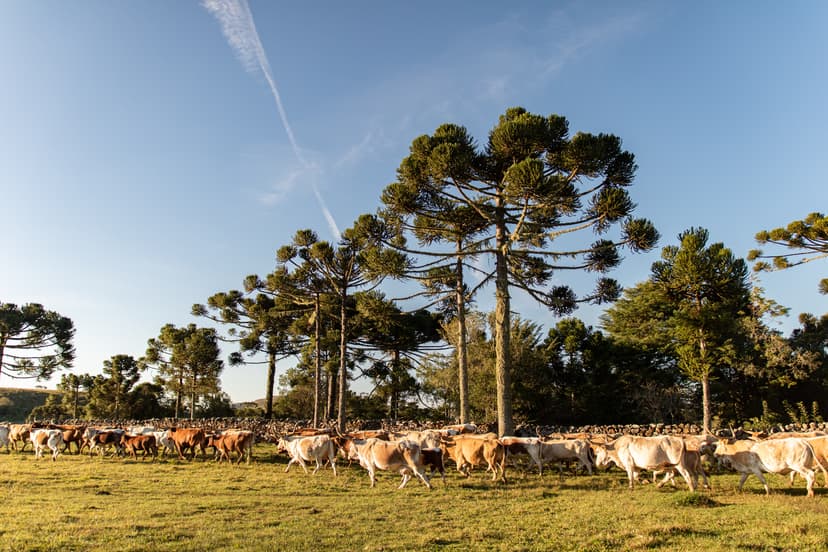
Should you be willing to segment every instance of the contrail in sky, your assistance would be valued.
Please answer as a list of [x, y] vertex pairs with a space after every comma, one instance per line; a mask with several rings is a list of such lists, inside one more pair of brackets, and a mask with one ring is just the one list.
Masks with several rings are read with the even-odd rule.
[[[298, 161], [307, 169], [317, 168], [305, 159], [292, 131], [266, 55], [258, 35], [252, 15], [246, 0], [203, 0], [202, 4], [207, 11], [214, 15], [221, 25], [223, 33], [246, 70], [251, 73], [261, 72], [268, 84], [275, 100], [282, 124]], [[309, 178], [312, 189], [330, 229], [338, 239], [342, 235], [313, 178]]]

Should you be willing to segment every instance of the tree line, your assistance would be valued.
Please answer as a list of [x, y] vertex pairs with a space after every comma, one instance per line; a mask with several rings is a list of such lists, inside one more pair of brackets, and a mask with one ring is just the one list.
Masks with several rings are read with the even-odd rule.
[[[637, 206], [629, 195], [638, 165], [616, 135], [569, 132], [569, 122], [560, 115], [543, 116], [513, 107], [502, 114], [482, 147], [460, 125], [448, 124], [415, 139], [397, 171], [397, 179], [382, 191], [379, 211], [361, 216], [333, 244], [308, 229], [298, 230], [290, 242], [276, 249], [274, 271], [245, 277], [240, 289], [219, 292], [192, 307], [192, 315], [213, 322], [213, 328], [163, 326], [140, 359], [118, 354], [105, 362], [102, 376], [64, 376], [62, 406], [77, 412], [78, 390], [84, 387], [85, 415], [104, 409], [120, 417], [122, 409], [171, 409], [173, 416], [198, 416], [230, 406], [220, 389], [221, 343], [233, 344], [229, 364], [267, 363], [264, 417], [285, 414], [311, 418], [314, 424], [332, 418], [343, 431], [348, 416], [441, 417], [462, 421], [497, 420], [499, 435], [513, 433], [516, 422], [566, 424], [694, 421], [701, 418], [706, 430], [716, 423], [820, 418], [827, 413], [819, 402], [826, 388], [827, 316], [800, 315], [800, 327], [787, 337], [770, 326], [774, 317], [788, 313], [751, 280], [747, 263], [701, 228], [689, 228], [663, 249], [646, 280], [625, 289], [608, 275], [625, 254], [653, 250], [661, 237], [650, 221], [632, 216]], [[46, 377], [73, 363], [72, 321], [40, 306], [3, 304], [0, 326], [0, 369], [7, 375]], [[828, 255], [828, 223], [824, 214], [814, 213], [785, 227], [756, 233], [757, 243], [783, 248], [780, 253], [749, 252], [755, 271], [782, 270]], [[512, 296], [524, 293], [548, 309], [558, 322], [548, 330], [512, 311]], [[598, 330], [571, 316], [582, 303], [607, 305]], [[374, 386], [366, 397], [352, 393], [349, 383], [359, 376]], [[475, 306], [483, 293], [493, 293], [494, 311], [482, 314]], [[387, 281], [398, 280], [407, 292], [389, 298]], [[276, 364], [290, 357], [293, 363], [276, 384]], [[155, 382], [136, 385], [141, 370], [153, 369]]]

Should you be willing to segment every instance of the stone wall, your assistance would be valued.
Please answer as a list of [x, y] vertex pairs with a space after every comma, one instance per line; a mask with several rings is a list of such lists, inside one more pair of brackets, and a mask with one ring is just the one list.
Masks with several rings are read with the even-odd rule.
[[[160, 429], [174, 427], [201, 427], [208, 431], [216, 431], [232, 428], [252, 430], [257, 436], [257, 440], [275, 442], [281, 436], [311, 426], [311, 420], [294, 419], [266, 420], [262, 418], [215, 418], [191, 420], [166, 418], [145, 420], [97, 420], [93, 421], [77, 420], [63, 422], [106, 427], [152, 426]], [[556, 437], [579, 434], [605, 435], [614, 436], [625, 434], [644, 436], [667, 435], [700, 434], [702, 430], [699, 424], [644, 424], [568, 426], [540, 425], [523, 425], [517, 426], [515, 434], [519, 436], [529, 436]], [[380, 420], [352, 420], [347, 425], [347, 431], [374, 429], [384, 429], [390, 431], [437, 429], [445, 425], [439, 422], [400, 421]], [[792, 431], [828, 431], [828, 423], [812, 423], [779, 425], [769, 432]], [[478, 433], [497, 432], [497, 423], [477, 424]], [[321, 428], [335, 429], [336, 421], [332, 420], [321, 424]], [[725, 428], [714, 432], [721, 435], [730, 435], [731, 428]], [[738, 435], [743, 428], [732, 428]]]

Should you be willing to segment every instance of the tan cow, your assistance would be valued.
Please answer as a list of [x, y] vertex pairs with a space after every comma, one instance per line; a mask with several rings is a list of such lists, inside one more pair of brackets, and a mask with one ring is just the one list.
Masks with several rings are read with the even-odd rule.
[[[710, 490], [710, 483], [706, 472], [703, 467], [702, 454], [699, 450], [693, 450], [688, 442], [688, 447], [686, 451], [686, 460], [687, 466], [696, 487], [698, 487], [698, 479], [700, 475], [703, 480], [703, 487]], [[675, 488], [675, 478], [676, 470], [673, 468], [664, 469], [665, 477], [657, 484], [658, 488], [662, 486], [669, 481]], [[653, 481], [655, 482], [657, 477], [662, 470], [653, 470]]]
[[404, 488], [413, 475], [418, 477], [428, 489], [432, 488], [429, 479], [425, 474], [423, 461], [420, 449], [415, 443], [408, 441], [384, 441], [372, 438], [365, 440], [353, 440], [349, 459], [358, 460], [361, 466], [367, 470], [373, 488], [376, 483], [376, 470], [398, 471], [402, 476], [402, 481], [398, 489]]
[[393, 441], [408, 441], [418, 445], [420, 449], [424, 465], [429, 467], [431, 477], [435, 471], [440, 473], [443, 483], [445, 483], [445, 471], [443, 459], [442, 444], [443, 437], [449, 434], [441, 430], [424, 430], [420, 431], [394, 432], [390, 434]]
[[497, 438], [486, 438], [475, 436], [460, 435], [452, 438], [444, 438], [443, 443], [444, 455], [455, 462], [458, 470], [466, 477], [470, 477], [470, 468], [485, 464], [488, 471], [492, 471], [493, 475], [492, 480], [495, 481], [499, 478], [506, 483], [505, 468], [506, 452], [502, 443]]
[[30, 441], [30, 436], [32, 428], [32, 424], [9, 424], [9, 441], [11, 442], [12, 448], [16, 451], [18, 450], [17, 446], [18, 442], [22, 443], [22, 447], [19, 450], [21, 452], [25, 451], [25, 447]]
[[683, 477], [691, 491], [695, 491], [695, 484], [689, 471], [686, 454], [687, 446], [682, 438], [671, 436], [663, 436], [643, 437], [624, 435], [607, 444], [601, 445], [594, 445], [596, 466], [603, 468], [607, 467], [612, 462], [626, 471], [628, 477], [630, 490], [634, 488], [634, 484], [638, 479], [640, 469], [655, 470], [667, 468], [674, 468]]
[[394, 432], [390, 434], [391, 440], [398, 441], [406, 440], [415, 443], [422, 449], [441, 449], [441, 442], [444, 435], [439, 430], [425, 430], [419, 431]]
[[475, 424], [471, 423], [465, 423], [463, 424], [452, 424], [443, 426], [442, 430], [454, 431], [457, 434], [472, 434], [476, 433], [478, 428]]
[[764, 439], [767, 440], [773, 440], [791, 438], [808, 438], [819, 437], [828, 435], [822, 431], [812, 431], [810, 432], [780, 432], [768, 434]]
[[771, 473], [787, 474], [793, 471], [804, 477], [806, 481], [808, 498], [814, 496], [813, 488], [815, 477], [813, 468], [817, 463], [812, 446], [804, 440], [799, 438], [782, 439], [756, 442], [720, 439], [715, 450], [715, 456], [727, 466], [742, 474], [738, 488], [741, 492], [745, 481], [749, 475], [753, 474], [760, 480], [764, 487], [767, 495], [771, 493], [762, 472]]
[[589, 443], [581, 439], [544, 441], [538, 438], [522, 437], [503, 437], [499, 440], [506, 448], [507, 455], [516, 455], [525, 454], [535, 463], [539, 471], [539, 475], [543, 475], [543, 467], [546, 462], [560, 463], [572, 461], [577, 462], [592, 475], [591, 451]]
[[326, 434], [311, 436], [285, 436], [278, 440], [277, 450], [288, 453], [290, 459], [284, 472], [288, 472], [292, 464], [297, 463], [301, 466], [306, 474], [308, 473], [306, 462], [315, 461], [316, 467], [313, 472], [314, 475], [321, 469], [325, 462], [330, 462], [335, 477], [336, 475], [336, 448], [330, 436]]
[[[815, 464], [814, 468], [818, 468], [822, 473], [824, 477], [826, 487], [828, 487], [828, 436], [818, 436], [803, 439], [812, 447], [815, 458]], [[795, 470], [790, 472], [790, 484], [793, 485], [796, 474]]]

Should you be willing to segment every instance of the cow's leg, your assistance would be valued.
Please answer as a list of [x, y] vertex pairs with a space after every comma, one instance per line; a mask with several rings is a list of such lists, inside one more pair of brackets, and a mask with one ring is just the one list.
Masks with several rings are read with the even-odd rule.
[[414, 468], [414, 472], [418, 478], [422, 481], [429, 490], [432, 489], [432, 484], [431, 486], [429, 478], [430, 477], [426, 476], [424, 469], [420, 470]]
[[767, 497], [768, 495], [769, 497], [770, 493], [769, 487], [766, 480], [764, 476], [761, 472], [758, 472], [754, 474], [760, 479], [765, 489]]
[[750, 473], [742, 473], [738, 487], [738, 489], [741, 493], [743, 486], [747, 478], [749, 477]]
[[675, 468], [687, 483], [688, 487], [691, 492], [695, 492], [696, 486], [691, 475], [686, 467], [679, 464], [675, 466]]
[[334, 452], [329, 458], [333, 472], [335, 477], [337, 476], [336, 465], [336, 455]]
[[637, 472], [635, 471], [633, 467], [627, 467], [626, 470], [628, 478], [629, 484], [629, 489], [632, 490], [634, 489], [634, 483], [636, 480], [638, 476]]
[[304, 458], [300, 455], [296, 458], [299, 464], [303, 469], [305, 474], [308, 474], [308, 472]]
[[802, 468], [798, 473], [804, 477], [806, 481], [807, 494], [806, 496], [810, 497], [814, 497], [814, 493], [813, 488], [815, 481], [815, 472], [808, 468]]
[[411, 477], [409, 468], [405, 467], [400, 470], [400, 472], [402, 475], [402, 480], [400, 485], [397, 489], [403, 489], [406, 485], [410, 479]]
[[286, 467], [285, 472], [286, 473], [289, 471], [290, 467], [295, 461], [295, 459], [291, 457]]
[[709, 490], [711, 488], [710, 485], [707, 473], [706, 472], [703, 467], [699, 470], [700, 472], [704, 483], [703, 484], [705, 488]]
[[315, 459], [316, 467], [311, 474], [315, 475], [319, 471], [322, 466], [321, 458], [320, 457], [316, 457]]

